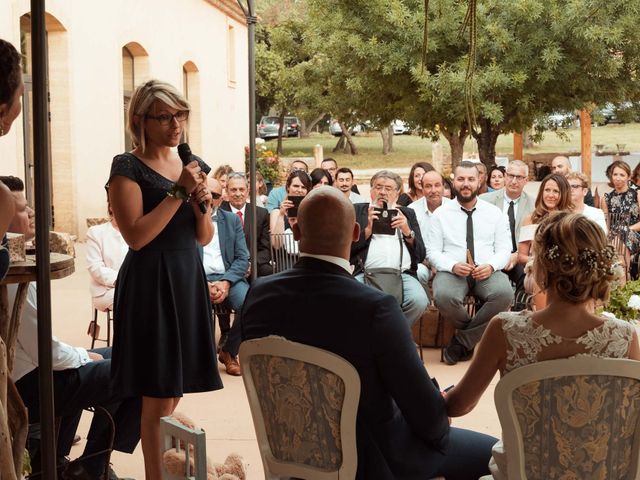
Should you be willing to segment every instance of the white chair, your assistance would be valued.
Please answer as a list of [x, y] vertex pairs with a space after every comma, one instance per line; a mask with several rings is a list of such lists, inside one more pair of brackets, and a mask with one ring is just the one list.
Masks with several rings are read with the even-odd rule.
[[184, 451], [185, 457], [184, 473], [178, 476], [168, 473], [164, 467], [161, 475], [163, 480], [207, 480], [206, 437], [203, 429], [193, 430], [185, 426], [178, 422], [170, 416], [161, 417], [160, 425], [161, 451], [162, 456], [167, 450], [174, 449], [178, 452]]
[[360, 393], [360, 381], [358, 373], [350, 363], [337, 355], [318, 348], [289, 341], [282, 337], [270, 336], [264, 338], [246, 341], [241, 344], [239, 355], [243, 370], [243, 377], [265, 472], [265, 479], [272, 480], [290, 478], [321, 480], [354, 479], [357, 468], [356, 435], [356, 416]]
[[640, 467], [638, 461], [640, 446], [640, 362], [626, 359], [606, 359], [591, 357], [544, 361], [518, 368], [504, 376], [498, 383], [495, 390], [495, 402], [501, 425], [507, 466], [506, 473], [510, 480], [533, 480], [569, 478], [584, 479], [598, 478], [631, 480], [640, 478]]

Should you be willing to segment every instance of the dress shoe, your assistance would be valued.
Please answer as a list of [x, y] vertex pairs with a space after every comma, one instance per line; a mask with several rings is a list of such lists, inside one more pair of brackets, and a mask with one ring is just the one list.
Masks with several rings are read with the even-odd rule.
[[241, 376], [241, 368], [238, 362], [237, 358], [232, 357], [230, 353], [223, 350], [221, 350], [219, 355], [218, 360], [225, 365], [226, 373], [233, 376]]
[[[444, 362], [448, 365], [454, 365], [458, 363], [458, 361], [462, 361], [467, 354], [467, 350], [454, 336], [448, 345], [444, 348], [443, 352], [443, 356]], [[467, 359], [471, 357], [465, 358]]]

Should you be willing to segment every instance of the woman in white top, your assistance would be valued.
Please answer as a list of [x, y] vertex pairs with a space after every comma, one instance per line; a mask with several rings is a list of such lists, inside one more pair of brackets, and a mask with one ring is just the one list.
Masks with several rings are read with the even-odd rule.
[[[543, 179], [536, 199], [534, 211], [528, 215], [524, 217], [521, 228], [518, 246], [518, 263], [525, 264], [531, 259], [532, 253], [532, 241], [539, 223], [551, 213], [559, 211], [569, 211], [573, 208], [569, 183], [563, 175], [555, 174], [550, 174]], [[546, 297], [545, 293], [535, 286], [528, 287], [529, 282], [525, 282], [525, 287], [529, 293], [534, 294], [534, 301], [536, 310], [540, 310], [546, 306]]]
[[[537, 283], [547, 291], [548, 305], [544, 310], [537, 312], [505, 312], [492, 319], [476, 349], [471, 365], [458, 385], [445, 394], [448, 414], [452, 417], [464, 415], [473, 409], [498, 370], [501, 375], [522, 366], [541, 361], [585, 355], [606, 358], [626, 358], [640, 360], [640, 348], [636, 331], [630, 322], [594, 315], [593, 302], [608, 300], [611, 282], [618, 276], [615, 253], [601, 228], [583, 215], [566, 212], [558, 212], [547, 216], [539, 225], [533, 243], [534, 256], [532, 272]], [[494, 447], [494, 461], [489, 465], [495, 478], [505, 478], [504, 458], [499, 447]]]

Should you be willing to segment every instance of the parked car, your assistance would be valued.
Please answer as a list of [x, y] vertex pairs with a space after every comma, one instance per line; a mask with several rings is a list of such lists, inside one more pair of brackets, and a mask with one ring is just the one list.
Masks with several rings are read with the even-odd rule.
[[554, 112], [546, 117], [546, 123], [549, 128], [567, 128], [575, 126], [576, 122], [576, 114], [573, 112]]
[[405, 135], [405, 134], [409, 135], [412, 133], [410, 128], [408, 127], [404, 121], [396, 119], [392, 122], [393, 127], [393, 131], [394, 135]]
[[[279, 127], [279, 116], [263, 116], [260, 121], [257, 131], [259, 137], [265, 139], [277, 138]], [[299, 137], [299, 126], [300, 124], [298, 118], [294, 116], [285, 116], [284, 119], [285, 125], [285, 129], [283, 129], [283, 136], [290, 137]]]
[[[335, 119], [331, 119], [329, 123], [329, 131], [331, 135], [338, 137], [342, 135], [342, 130], [340, 126], [339, 121]], [[356, 134], [364, 132], [362, 124], [357, 124], [350, 128], [350, 134], [355, 136]]]

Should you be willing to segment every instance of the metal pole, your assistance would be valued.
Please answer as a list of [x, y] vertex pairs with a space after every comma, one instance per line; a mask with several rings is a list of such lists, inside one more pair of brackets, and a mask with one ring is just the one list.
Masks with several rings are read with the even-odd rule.
[[49, 148], [47, 73], [47, 40], [45, 22], [45, 0], [31, 0], [31, 22], [33, 65], [33, 102], [35, 207], [36, 211], [36, 240], [38, 340], [39, 393], [41, 434], [41, 454], [43, 478], [57, 480], [52, 370], [52, 359], [51, 340], [52, 336], [51, 317], [50, 265], [49, 244], [50, 206], [49, 160], [48, 156]]
[[257, 214], [256, 201], [257, 197], [256, 174], [256, 144], [255, 146], [256, 128], [255, 95], [256, 95], [255, 82], [255, 26], [257, 22], [257, 18], [255, 12], [254, 0], [247, 0], [247, 8], [244, 7], [241, 0], [237, 0], [245, 15], [248, 29], [248, 69], [249, 103], [249, 123], [250, 143], [249, 147], [250, 157], [250, 170], [249, 174], [250, 184], [250, 206], [252, 217], [250, 224], [250, 230], [251, 234], [250, 243], [251, 273], [251, 279], [255, 280], [257, 276]]

